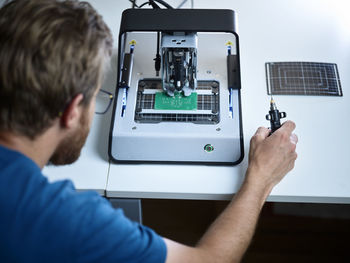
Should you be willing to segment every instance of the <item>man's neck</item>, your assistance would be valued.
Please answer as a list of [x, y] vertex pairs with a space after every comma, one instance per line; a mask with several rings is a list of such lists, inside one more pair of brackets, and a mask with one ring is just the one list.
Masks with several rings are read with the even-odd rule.
[[42, 169], [48, 162], [59, 142], [58, 138], [55, 135], [55, 129], [52, 127], [37, 137], [33, 140], [25, 136], [18, 135], [8, 132], [0, 132], [0, 144], [8, 148], [19, 152], [25, 155], [32, 160]]

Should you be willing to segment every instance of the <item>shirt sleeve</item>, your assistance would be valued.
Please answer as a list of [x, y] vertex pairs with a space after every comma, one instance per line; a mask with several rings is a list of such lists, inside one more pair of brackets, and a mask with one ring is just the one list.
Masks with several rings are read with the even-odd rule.
[[145, 263], [152, 262], [165, 262], [166, 258], [166, 246], [162, 237], [149, 228], [132, 221], [125, 217], [122, 209], [114, 209], [108, 201], [94, 192], [87, 192], [79, 193], [75, 192], [68, 198], [64, 198], [62, 206], [64, 217], [69, 220], [69, 225], [68, 229], [71, 229], [70, 238], [75, 241], [70, 243], [72, 251], [71, 254], [74, 262], [102, 262], [106, 263], [111, 262], [141, 262]]

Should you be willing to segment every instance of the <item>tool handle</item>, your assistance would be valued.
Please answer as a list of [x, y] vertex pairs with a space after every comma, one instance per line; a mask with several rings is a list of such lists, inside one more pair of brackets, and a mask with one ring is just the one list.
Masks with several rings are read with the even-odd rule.
[[284, 118], [288, 115], [284, 112], [279, 112], [279, 110], [275, 109], [277, 110], [271, 110], [270, 109], [269, 114], [266, 115], [266, 119], [270, 121], [271, 133], [271, 134], [281, 127], [281, 124], [280, 119], [283, 118]]

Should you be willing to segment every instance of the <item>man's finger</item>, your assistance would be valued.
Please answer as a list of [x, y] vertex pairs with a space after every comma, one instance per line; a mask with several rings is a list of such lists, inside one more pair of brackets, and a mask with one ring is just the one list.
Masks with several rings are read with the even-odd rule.
[[256, 132], [254, 136], [259, 140], [263, 140], [267, 138], [270, 133], [270, 130], [264, 127], [259, 127]]
[[292, 133], [290, 137], [290, 139], [291, 143], [296, 144], [297, 144], [298, 140], [298, 138], [296, 134]]
[[279, 129], [279, 130], [288, 132], [290, 135], [295, 128], [296, 128], [296, 124], [292, 121], [286, 121], [286, 122], [282, 124], [282, 125]]

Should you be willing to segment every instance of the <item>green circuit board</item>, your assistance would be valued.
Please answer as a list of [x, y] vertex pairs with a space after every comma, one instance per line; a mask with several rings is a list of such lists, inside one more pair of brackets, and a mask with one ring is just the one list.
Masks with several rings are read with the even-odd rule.
[[155, 98], [154, 109], [157, 110], [197, 110], [197, 97], [198, 97], [197, 93], [193, 93], [189, 96], [185, 96], [181, 93], [177, 93], [172, 97], [168, 95], [164, 92], [158, 92], [155, 94]]

